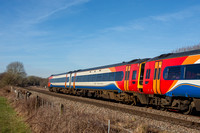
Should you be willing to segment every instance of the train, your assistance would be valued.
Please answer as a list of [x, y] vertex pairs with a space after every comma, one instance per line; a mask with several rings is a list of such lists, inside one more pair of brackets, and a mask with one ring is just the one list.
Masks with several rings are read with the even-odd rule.
[[126, 103], [134, 105], [143, 105], [148, 107], [151, 106], [161, 110], [173, 110], [182, 112], [184, 114], [191, 114], [193, 110], [200, 111], [200, 50], [194, 50], [185, 52], [164, 54], [157, 56], [153, 58], [135, 59], [131, 61], [114, 64], [86, 69], [82, 69], [59, 74], [54, 74], [49, 77], [48, 87], [50, 91], [66, 93], [67, 94], [72, 94], [81, 96], [85, 96], [97, 98], [102, 98]]

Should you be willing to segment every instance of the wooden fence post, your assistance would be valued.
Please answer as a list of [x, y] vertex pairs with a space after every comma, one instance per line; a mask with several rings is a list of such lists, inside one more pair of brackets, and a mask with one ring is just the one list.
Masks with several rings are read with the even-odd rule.
[[64, 105], [62, 104], [60, 104], [60, 111], [62, 115], [64, 110]]
[[110, 132], [110, 120], [108, 120], [108, 133]]

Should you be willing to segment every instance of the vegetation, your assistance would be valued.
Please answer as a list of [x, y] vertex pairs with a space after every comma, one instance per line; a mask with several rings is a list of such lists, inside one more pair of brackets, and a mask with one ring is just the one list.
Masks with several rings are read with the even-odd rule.
[[2, 97], [0, 97], [0, 132], [3, 133], [9, 133], [7, 132], [16, 133], [25, 133], [30, 132], [30, 131], [26, 125], [21, 121], [21, 118], [17, 117], [16, 113], [15, 112], [7, 103], [7, 102], [6, 98]]
[[[19, 96], [17, 101], [16, 99], [16, 95], [13, 90], [11, 93], [9, 86], [4, 88], [0, 90], [0, 95], [3, 95], [7, 97], [12, 105], [15, 109], [20, 115], [24, 116], [25, 120], [30, 127], [32, 132], [41, 133], [100, 133], [104, 133], [108, 132], [108, 120], [110, 120], [110, 133], [131, 133], [129, 132], [139, 133], [154, 132], [159, 133], [160, 129], [152, 127], [150, 125], [139, 122], [141, 121], [136, 121], [135, 117], [131, 116], [127, 114], [120, 114], [120, 112], [110, 111], [106, 109], [102, 108], [100, 109], [93, 106], [87, 105], [81, 105], [83, 104], [71, 101], [66, 101], [62, 99], [49, 97], [50, 96], [45, 96], [39, 97], [35, 95], [31, 95], [29, 98], [25, 99], [24, 96]], [[20, 92], [20, 90], [17, 91]]]
[[43, 87], [47, 85], [48, 79], [34, 76], [28, 76], [28, 78], [24, 68], [23, 64], [20, 62], [14, 62], [10, 63], [7, 67], [7, 68], [5, 72], [0, 74], [0, 87], [2, 87], [8, 85], [24, 87], [27, 86], [43, 86]]
[[196, 44], [198, 45], [189, 46], [181, 48], [178, 48], [178, 49], [171, 51], [174, 53], [184, 52], [194, 50], [200, 49], [200, 44]]

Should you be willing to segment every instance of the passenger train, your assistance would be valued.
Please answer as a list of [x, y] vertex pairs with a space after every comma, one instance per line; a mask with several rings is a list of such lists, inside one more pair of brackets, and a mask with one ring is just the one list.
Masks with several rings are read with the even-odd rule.
[[60, 92], [77, 95], [85, 96], [89, 96], [99, 98], [105, 98], [132, 104], [137, 105], [153, 106], [157, 108], [162, 110], [169, 109], [180, 111], [185, 114], [190, 114], [194, 109], [200, 112], [200, 50], [187, 51], [189, 52], [174, 53], [164, 54], [153, 58], [137, 59], [127, 62], [104, 66], [87, 69], [72, 71], [60, 74], [50, 75], [48, 85], [50, 91]]

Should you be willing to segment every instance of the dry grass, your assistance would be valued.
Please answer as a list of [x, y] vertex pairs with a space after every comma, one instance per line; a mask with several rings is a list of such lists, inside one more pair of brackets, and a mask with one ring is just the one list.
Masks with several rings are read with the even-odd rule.
[[41, 99], [37, 99], [36, 97], [32, 96], [27, 100], [23, 99], [16, 99], [16, 94], [9, 91], [9, 86], [0, 91], [0, 94], [6, 96], [9, 100], [18, 113], [20, 115], [24, 117], [26, 122], [29, 124], [33, 132], [42, 133], [53, 133], [57, 132], [62, 133], [106, 133], [108, 130], [108, 120], [112, 121], [111, 122], [110, 129], [110, 133], [126, 133], [130, 132], [139, 133], [154, 132], [158, 132], [158, 130], [153, 130], [147, 125], [135, 122], [134, 118], [121, 119], [121, 117], [117, 117], [116, 114], [106, 115], [100, 112], [95, 112], [91, 113], [86, 106], [85, 110], [82, 106], [81, 108], [71, 105], [64, 105], [64, 109], [63, 107], [62, 110], [60, 105], [51, 102], [46, 99], [42, 99], [42, 105], [41, 103]]

